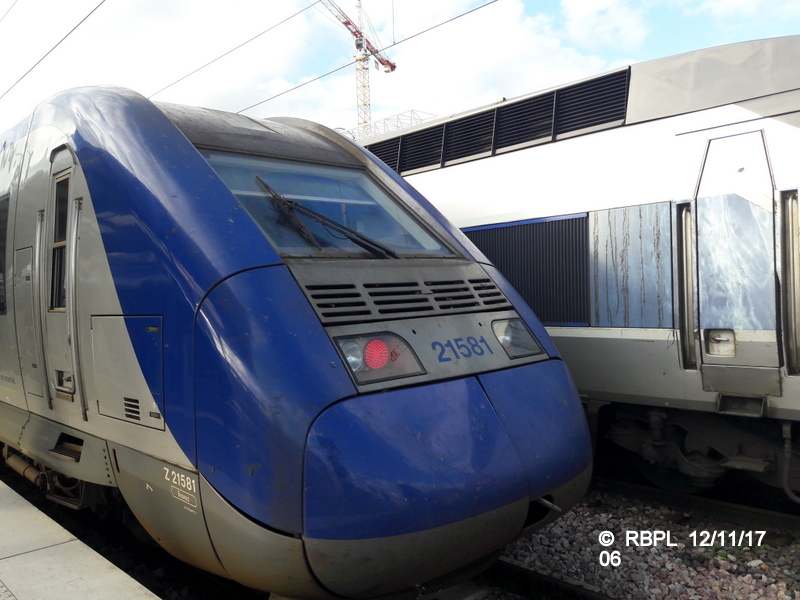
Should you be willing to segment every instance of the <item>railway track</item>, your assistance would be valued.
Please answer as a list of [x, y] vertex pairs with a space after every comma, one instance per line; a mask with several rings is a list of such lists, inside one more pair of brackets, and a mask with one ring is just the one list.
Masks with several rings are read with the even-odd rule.
[[[529, 600], [615, 600], [611, 597], [603, 594], [599, 590], [570, 583], [538, 573], [504, 557], [499, 560], [485, 573], [480, 578], [482, 582], [496, 590], [502, 590], [504, 593]], [[491, 593], [483, 597], [490, 597]]]
[[[794, 537], [800, 538], [800, 510], [796, 509], [791, 513], [765, 509], [723, 500], [672, 492], [641, 484], [601, 477], [594, 477], [588, 498], [598, 494], [611, 494], [624, 497], [634, 503], [657, 504], [683, 514], [686, 523], [707, 523], [711, 521], [719, 526], [728, 525], [739, 531], [765, 530], [766, 534], [762, 542], [775, 544], [790, 543]], [[520, 597], [530, 599], [570, 599], [605, 600], [613, 597], [602, 593], [596, 586], [572, 584], [553, 577], [545, 576], [510, 559], [503, 557], [482, 578], [488, 584]], [[644, 599], [653, 598], [649, 591], [642, 590], [641, 595], [633, 597]], [[721, 555], [723, 546], [732, 539], [729, 535], [719, 546]], [[609, 522], [609, 528], [614, 528], [613, 524]]]
[[767, 509], [714, 498], [672, 492], [646, 485], [595, 476], [592, 482], [592, 490], [621, 494], [627, 497], [647, 502], [656, 502], [693, 515], [702, 516], [749, 528], [758, 527], [776, 530], [790, 530], [800, 532], [800, 506], [791, 513]]
[[723, 501], [680, 496], [626, 483], [596, 480], [582, 503], [558, 521], [507, 548], [505, 555], [524, 567], [568, 581], [581, 582], [591, 589], [619, 600], [652, 600], [686, 598], [693, 600], [734, 597], [755, 598], [800, 598], [800, 525], [796, 515], [746, 507]]

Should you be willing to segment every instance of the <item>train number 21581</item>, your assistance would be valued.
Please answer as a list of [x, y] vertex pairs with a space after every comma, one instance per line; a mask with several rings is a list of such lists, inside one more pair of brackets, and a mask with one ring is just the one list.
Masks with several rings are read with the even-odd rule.
[[436, 341], [431, 344], [431, 348], [438, 352], [438, 362], [449, 362], [455, 359], [457, 360], [483, 356], [487, 354], [494, 354], [493, 350], [483, 336], [476, 338], [472, 336], [465, 338], [456, 338], [442, 342]]
[[169, 482], [174, 486], [178, 486], [190, 492], [197, 492], [197, 481], [196, 479], [163, 466], [165, 473], [165, 480]]

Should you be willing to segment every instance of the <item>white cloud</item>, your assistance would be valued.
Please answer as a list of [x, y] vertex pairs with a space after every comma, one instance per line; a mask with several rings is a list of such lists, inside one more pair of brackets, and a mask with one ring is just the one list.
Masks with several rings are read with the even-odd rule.
[[[146, 95], [153, 93], [306, 6], [303, 0], [275, 4], [245, 0], [228, 0], [224, 3], [207, 0], [117, 0], [104, 4], [5, 97], [0, 102], [0, 118], [16, 112], [20, 119], [39, 102], [60, 90], [83, 85], [111, 84], [129, 87]], [[310, 28], [310, 10], [161, 94], [156, 99], [237, 110], [242, 100], [250, 100], [257, 83], [277, 77], [291, 78], [308, 58], [315, 38]], [[45, 8], [29, 3], [18, 2], [0, 26], [0, 55], [17, 57], [0, 71], [0, 93], [10, 88], [20, 76], [97, 5], [97, 0], [74, 0], [68, 4], [52, 1]], [[43, 10], [51, 11], [51, 17], [43, 21], [38, 14]], [[5, 68], [12, 63], [17, 69]]]
[[[246, 113], [258, 116], [281, 115], [306, 117], [331, 126], [352, 127], [356, 124], [356, 89], [352, 35], [319, 4], [309, 8], [313, 0], [285, 0], [279, 3], [256, 0], [116, 0], [106, 2], [48, 57], [0, 101], [0, 131], [14, 124], [39, 102], [59, 90], [80, 85], [117, 84], [150, 95], [270, 27], [275, 29], [157, 95], [153, 99], [237, 111], [270, 98]], [[648, 54], [642, 47], [658, 38], [658, 56], [663, 56], [682, 39], [681, 51], [689, 50], [686, 31], [691, 23], [707, 24], [710, 13], [749, 25], [756, 18], [736, 16], [767, 10], [772, 23], [783, 23], [773, 16], [800, 10], [797, 0], [646, 0], [500, 0], [446, 24], [435, 26], [484, 4], [486, 0], [362, 0], [377, 31], [375, 44], [388, 46], [387, 54], [398, 66], [394, 74], [371, 70], [371, 96], [374, 120], [414, 108], [441, 116], [568, 82], [608, 70], [630, 58]], [[36, 3], [16, 2], [0, 24], [0, 56], [7, 57], [0, 72], [0, 95], [98, 4], [99, 0], [42, 0]], [[351, 17], [356, 18], [356, 0], [336, 0]], [[297, 86], [345, 65], [341, 70], [294, 90]], [[1, 17], [14, 0], [0, 0]], [[304, 11], [284, 24], [275, 25], [298, 11]], [[708, 35], [702, 45], [717, 41]]]
[[787, 19], [800, 17], [800, 4], [794, 0], [685, 0], [681, 2], [688, 14], [707, 14], [721, 21], [726, 21], [751, 17]]
[[[559, 35], [552, 30], [552, 19], [544, 16], [526, 16], [522, 0], [503, 0], [392, 48], [392, 58], [399, 67], [391, 74], [375, 73], [371, 78], [373, 110], [387, 116], [411, 109], [417, 109], [442, 116], [493, 102], [505, 97], [513, 97], [582, 77], [606, 68], [604, 61], [591, 55], [585, 55], [561, 43]], [[476, 3], [449, 2], [451, 12], [445, 13], [440, 6], [435, 19], [429, 17], [415, 25], [418, 32], [463, 12]], [[416, 2], [421, 11], [424, 2]], [[410, 35], [405, 29], [402, 35]]]
[[578, 47], [596, 50], [602, 48], [619, 48], [627, 50], [636, 50], [642, 45], [648, 33], [648, 28], [645, 23], [643, 3], [635, 3], [622, 0], [561, 0], [562, 13], [566, 21], [565, 32], [569, 41]]

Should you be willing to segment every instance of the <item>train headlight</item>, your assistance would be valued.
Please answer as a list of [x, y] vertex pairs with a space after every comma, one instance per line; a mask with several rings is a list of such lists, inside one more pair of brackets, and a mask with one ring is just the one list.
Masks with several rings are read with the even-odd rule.
[[493, 332], [509, 357], [513, 359], [544, 354], [544, 350], [521, 319], [517, 318], [495, 321], [492, 325]]
[[334, 340], [340, 352], [357, 383], [363, 384], [398, 378], [424, 374], [425, 372], [411, 347], [400, 337], [389, 333], [378, 333], [366, 335], [339, 337]]
[[355, 372], [362, 370], [364, 363], [364, 359], [363, 350], [360, 344], [354, 340], [344, 340], [339, 343], [339, 347], [350, 369]]

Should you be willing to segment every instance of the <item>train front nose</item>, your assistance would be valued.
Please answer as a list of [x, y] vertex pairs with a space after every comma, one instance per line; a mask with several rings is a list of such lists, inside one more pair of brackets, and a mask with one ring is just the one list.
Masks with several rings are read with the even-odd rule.
[[311, 429], [306, 452], [304, 503], [304, 539], [308, 563], [320, 582], [334, 594], [352, 597], [377, 596], [428, 582], [492, 554], [519, 534], [524, 524], [529, 504], [523, 464], [477, 380], [471, 378], [428, 386], [362, 396], [332, 406], [318, 418]]

